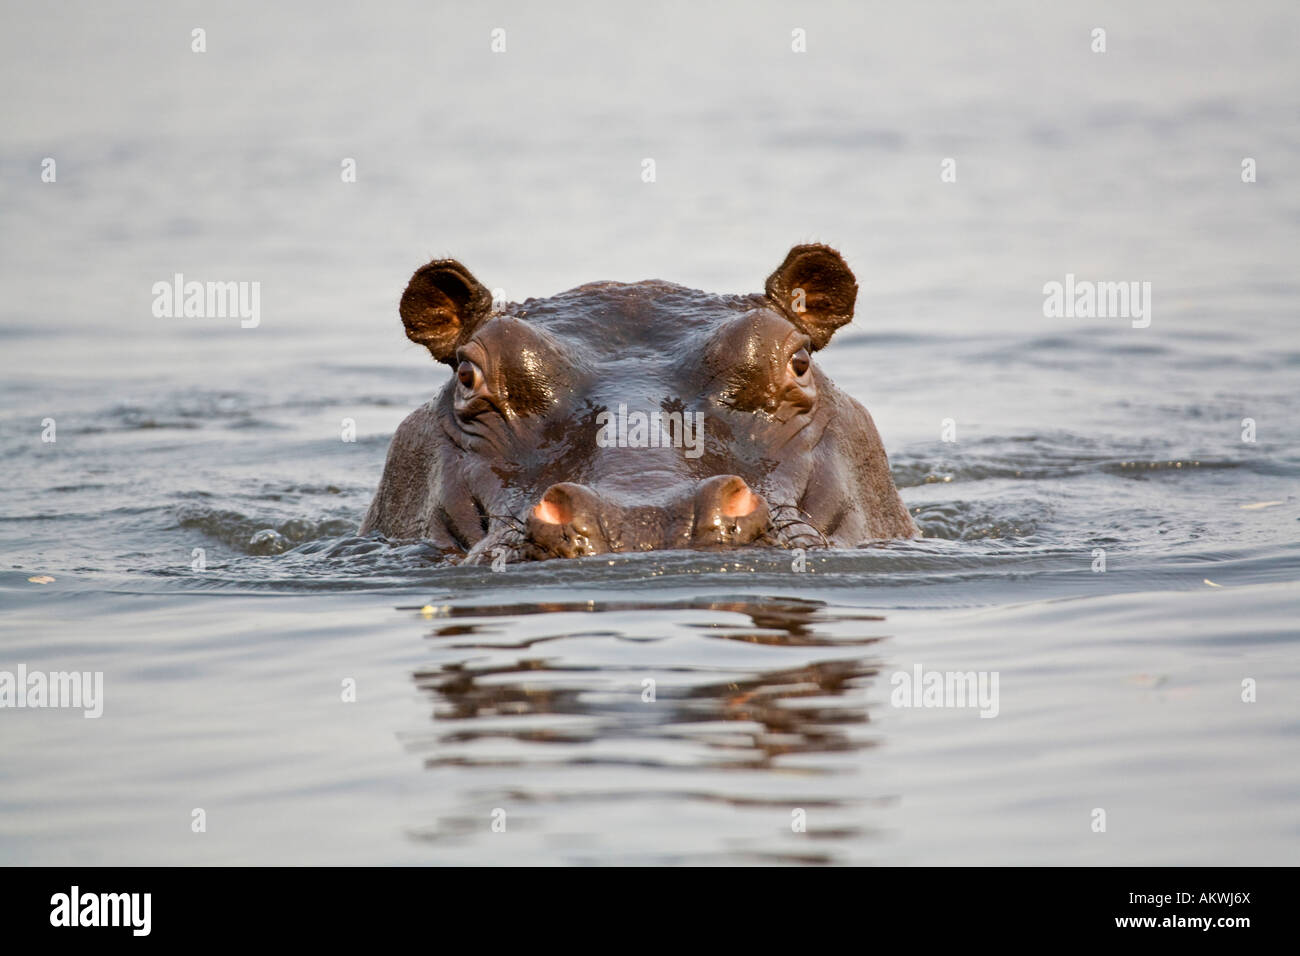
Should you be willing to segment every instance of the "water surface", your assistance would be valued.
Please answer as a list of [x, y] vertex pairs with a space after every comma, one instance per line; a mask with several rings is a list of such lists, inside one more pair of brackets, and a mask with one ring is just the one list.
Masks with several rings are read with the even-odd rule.
[[[1296, 243], [1300, 212], [1295, 9], [1261, 2], [1234, 16], [1204, 5], [957, 5], [864, 11], [852, 3], [793, 13], [779, 4], [672, 6], [622, 19], [595, 5], [552, 17], [534, 8], [227, 6], [218, 9], [74, 4], [10, 12], [0, 36], [0, 371], [0, 668], [103, 670], [105, 712], [0, 712], [0, 861], [8, 863], [1294, 863], [1297, 852], [1300, 536]], [[857, 318], [817, 360], [874, 415], [921, 540], [811, 555], [801, 574], [784, 552], [627, 555], [490, 570], [444, 567], [427, 548], [356, 539], [393, 430], [448, 374], [402, 336], [394, 304], [412, 269], [449, 253], [515, 300], [598, 279], [662, 278], [719, 292], [755, 292], [792, 244], [811, 239], [842, 248], [862, 284]], [[151, 288], [175, 275], [262, 283], [262, 321], [154, 318]], [[1044, 318], [1042, 285], [1066, 276], [1153, 283], [1153, 321]], [[892, 675], [914, 668], [999, 673], [999, 714], [891, 706]], [[489, 29], [505, 24], [509, 52], [489, 53]], [[193, 26], [208, 29], [208, 53], [189, 52]], [[794, 26], [808, 29], [808, 54], [789, 52]], [[1087, 36], [1106, 26], [1109, 52], [1092, 54]], [[942, 158], [957, 158], [957, 183], [939, 182]], [[57, 158], [58, 182], [39, 182], [45, 156]], [[358, 182], [340, 182], [342, 158], [357, 159]], [[1258, 182], [1240, 181], [1244, 156], [1257, 158]], [[657, 182], [640, 181], [642, 158], [656, 158]], [[193, 809], [207, 811], [207, 833], [191, 832]]]

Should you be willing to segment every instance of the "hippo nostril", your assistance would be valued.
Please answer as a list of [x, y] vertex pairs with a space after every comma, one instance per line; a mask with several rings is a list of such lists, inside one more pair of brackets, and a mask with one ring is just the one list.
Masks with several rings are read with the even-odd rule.
[[573, 498], [562, 485], [554, 485], [547, 489], [539, 502], [534, 508], [532, 513], [538, 520], [546, 524], [557, 525], [568, 524], [574, 520], [574, 507]]
[[534, 516], [544, 523], [556, 525], [566, 523], [571, 517], [566, 517], [565, 512], [559, 505], [554, 502], [543, 500], [533, 509]]
[[547, 488], [529, 513], [526, 522], [526, 545], [535, 556], [550, 557], [574, 557], [620, 549], [606, 538], [601, 517], [605, 505], [600, 496], [589, 487], [571, 482], [561, 482]]
[[769, 508], [764, 498], [753, 491], [743, 479], [736, 475], [716, 475], [701, 482], [695, 489], [695, 515], [692, 533], [692, 543], [697, 546], [741, 546], [759, 539], [765, 534], [770, 522]]
[[725, 523], [730, 526], [744, 519], [746, 525], [761, 523], [766, 520], [767, 511], [764, 499], [752, 490], [741, 477], [734, 475], [718, 475], [703, 481], [698, 487], [696, 493], [697, 523], [719, 527]]
[[761, 499], [751, 491], [747, 484], [740, 477], [732, 477], [720, 492], [720, 512], [725, 517], [744, 517], [750, 515], [758, 508]]

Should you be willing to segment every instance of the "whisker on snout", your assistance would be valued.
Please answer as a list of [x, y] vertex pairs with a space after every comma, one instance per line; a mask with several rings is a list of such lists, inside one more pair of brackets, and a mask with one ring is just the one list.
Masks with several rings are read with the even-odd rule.
[[526, 533], [526, 525], [524, 521], [517, 516], [512, 514], [495, 514], [489, 513], [488, 516], [491, 520], [506, 522], [512, 526], [507, 530], [515, 531], [521, 534]]
[[816, 534], [820, 541], [822, 547], [830, 548], [830, 543], [826, 534], [818, 527], [809, 514], [794, 504], [778, 504], [771, 506], [772, 522], [772, 529], [780, 536], [778, 540], [782, 547], [789, 547], [789, 539], [785, 536], [785, 532], [792, 527], [801, 526]]

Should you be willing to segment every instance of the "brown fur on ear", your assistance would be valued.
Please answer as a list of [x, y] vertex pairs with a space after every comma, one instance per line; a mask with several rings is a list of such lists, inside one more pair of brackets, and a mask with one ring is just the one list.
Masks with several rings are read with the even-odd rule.
[[408, 338], [427, 348], [436, 360], [453, 365], [456, 349], [468, 339], [491, 310], [492, 293], [474, 278], [466, 268], [453, 258], [428, 262], [414, 273], [400, 300], [399, 311]]
[[781, 266], [766, 279], [765, 292], [770, 301], [798, 327], [810, 336], [813, 350], [823, 349], [837, 329], [852, 320], [858, 289], [854, 275], [839, 252], [825, 245], [808, 244], [792, 247]]

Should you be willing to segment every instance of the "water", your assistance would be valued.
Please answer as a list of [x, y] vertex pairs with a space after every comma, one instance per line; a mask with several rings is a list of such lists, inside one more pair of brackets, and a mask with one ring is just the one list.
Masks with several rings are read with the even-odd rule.
[[[676, 6], [614, 20], [606, 8], [366, 9], [66, 5], [9, 10], [0, 39], [4, 138], [0, 138], [0, 454], [0, 668], [104, 671], [105, 715], [7, 709], [0, 725], [0, 861], [8, 863], [609, 863], [1295, 863], [1300, 533], [1296, 244], [1300, 195], [1287, 171], [1300, 158], [1295, 9], [1278, 2], [1237, 14], [1179, 3], [1044, 10], [1028, 4], [798, 11], [774, 5]], [[395, 425], [447, 375], [402, 336], [394, 303], [412, 269], [433, 255], [456, 255], [486, 284], [521, 300], [597, 279], [662, 278], [718, 292], [755, 292], [793, 243], [817, 238], [843, 250], [863, 286], [856, 320], [817, 358], [874, 416], [922, 540], [812, 555], [799, 575], [785, 552], [661, 553], [489, 569], [443, 567], [421, 546], [388, 547], [355, 538]], [[1043, 318], [1042, 285], [1065, 277], [1153, 283], [1152, 321]], [[179, 272], [201, 280], [260, 281], [262, 320], [154, 318], [151, 286]], [[998, 672], [999, 714], [891, 706], [892, 675], [924, 669]], [[488, 53], [489, 29], [505, 25], [507, 54]], [[808, 29], [809, 53], [789, 52], [792, 27]], [[189, 52], [192, 27], [207, 29], [208, 53]], [[1108, 53], [1087, 48], [1096, 25], [1108, 28]], [[943, 157], [957, 159], [957, 183], [938, 181]], [[1258, 160], [1258, 182], [1241, 183], [1242, 157]], [[357, 159], [358, 182], [340, 182], [342, 158]], [[45, 156], [57, 159], [57, 183], [38, 180]], [[642, 158], [656, 159], [657, 182], [640, 182]]]

